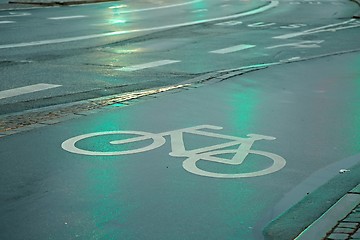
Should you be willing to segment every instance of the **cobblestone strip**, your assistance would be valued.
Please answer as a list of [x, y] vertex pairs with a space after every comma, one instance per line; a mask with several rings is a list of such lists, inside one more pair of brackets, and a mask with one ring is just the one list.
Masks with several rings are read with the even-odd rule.
[[[346, 217], [339, 221], [337, 225], [331, 230], [323, 240], [360, 240], [360, 202]], [[360, 194], [360, 184], [355, 188], [348, 193], [352, 194]]]
[[88, 115], [98, 111], [105, 107], [123, 107], [131, 104], [142, 98], [178, 89], [184, 89], [190, 87], [192, 84], [183, 84], [181, 85], [177, 85], [160, 88], [121, 94], [88, 101], [84, 101], [62, 107], [53, 108], [46, 110], [42, 109], [25, 113], [7, 116], [0, 119], [0, 137], [2, 137], [20, 132], [47, 125], [55, 124], [65, 120]]

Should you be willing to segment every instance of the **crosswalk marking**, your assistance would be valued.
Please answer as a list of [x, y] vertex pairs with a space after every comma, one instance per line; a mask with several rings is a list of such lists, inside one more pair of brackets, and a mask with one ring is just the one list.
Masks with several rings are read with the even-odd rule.
[[182, 61], [176, 60], [161, 60], [159, 61], [151, 62], [143, 64], [135, 65], [127, 67], [125, 67], [117, 69], [117, 70], [122, 71], [128, 72], [140, 70], [150, 68], [156, 67], [160, 66], [175, 63], [180, 62]]
[[212, 51], [210, 51], [210, 53], [223, 54], [230, 53], [243, 50], [246, 49], [255, 47], [257, 45], [240, 44], [242, 45], [238, 45], [226, 48], [216, 50]]
[[0, 99], [3, 99], [16, 96], [34, 92], [42, 91], [45, 90], [62, 86], [62, 85], [40, 83], [40, 84], [31, 85], [23, 87], [16, 88], [2, 91], [0, 91]]
[[84, 18], [88, 16], [82, 15], [78, 15], [74, 16], [69, 16], [55, 17], [51, 17], [47, 19], [54, 20], [60, 20], [71, 19], [80, 18]]

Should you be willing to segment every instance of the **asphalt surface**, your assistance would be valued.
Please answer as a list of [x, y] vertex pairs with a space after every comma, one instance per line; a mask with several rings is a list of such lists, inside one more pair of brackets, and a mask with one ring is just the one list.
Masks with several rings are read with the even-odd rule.
[[[171, 52], [171, 56], [191, 55], [195, 62], [175, 68], [170, 67], [170, 72], [180, 71], [182, 76], [176, 80], [172, 88], [138, 93], [128, 96], [116, 96], [83, 102], [47, 109], [48, 113], [30, 112], [12, 116], [2, 129], [0, 136], [1, 182], [6, 183], [1, 186], [1, 239], [143, 239], [149, 236], [154, 239], [262, 239], [263, 233], [267, 239], [293, 239], [300, 234], [299, 239], [314, 239], [314, 235], [305, 237], [315, 229], [318, 239], [326, 236], [333, 240], [357, 235], [358, 222], [344, 230], [343, 224], [358, 218], [348, 214], [352, 209], [349, 204], [335, 216], [330, 210], [331, 221], [319, 226], [315, 224], [327, 218], [325, 212], [329, 209], [343, 208], [342, 197], [359, 193], [352, 189], [359, 183], [358, 144], [357, 116], [359, 63], [358, 44], [351, 36], [357, 36], [357, 22], [340, 18], [348, 12], [340, 14], [333, 9], [324, 11], [325, 20], [309, 26], [313, 30], [295, 31], [301, 39], [288, 40], [285, 49], [273, 40], [270, 45], [255, 44], [275, 53], [267, 58], [263, 51], [244, 55], [248, 57], [259, 56], [246, 63], [259, 63], [258, 59], [264, 60], [262, 64], [243, 69], [220, 71], [229, 67], [228, 63], [233, 62], [235, 67], [240, 65], [235, 54], [213, 66], [212, 60], [196, 63], [203, 55], [197, 58], [194, 49], [209, 51], [208, 45], [220, 49], [221, 43], [208, 40], [208, 44], [188, 46], [189, 41], [179, 38], [161, 51]], [[215, 174], [210, 177], [188, 164], [181, 152], [181, 142], [172, 141], [166, 132], [206, 124], [224, 128], [210, 131], [238, 137], [253, 133], [276, 137], [276, 139], [256, 141], [252, 149], [264, 151], [251, 153], [243, 164], [231, 168], [206, 161], [199, 161], [197, 167]], [[61, 148], [62, 143], [71, 137], [92, 132], [130, 130], [163, 133], [167, 142], [160, 148], [131, 155], [109, 156], [89, 156], [70, 153]], [[285, 31], [292, 21], [259, 23], [257, 18], [251, 18], [245, 24], [249, 29], [271, 24], [258, 35], [250, 31], [245, 35], [254, 34], [251, 39], [269, 32], [274, 36], [288, 36]], [[189, 150], [220, 143], [212, 137], [185, 135], [185, 148]], [[194, 27], [164, 33], [181, 36], [188, 29], [208, 36], [219, 30], [219, 21], [207, 26], [206, 30]], [[104, 141], [95, 138], [79, 143], [79, 148], [115, 150]], [[261, 169], [267, 169], [278, 155], [287, 162], [284, 167], [260, 176], [252, 174]], [[145, 42], [148, 49], [157, 49], [161, 44], [142, 37], [133, 42], [128, 42], [129, 47]], [[226, 148], [212, 154], [227, 159], [238, 150]], [[84, 98], [104, 96], [118, 92], [116, 88], [106, 93], [99, 89]], [[99, 59], [100, 54], [90, 54], [82, 59], [93, 57], [95, 64], [101, 65], [108, 56]], [[103, 47], [100, 51], [113, 53], [119, 46], [115, 43]], [[58, 66], [72, 58], [74, 63], [80, 61], [75, 52], [69, 59], [51, 62]], [[333, 18], [334, 11], [339, 18], [329, 27], [328, 19]], [[230, 179], [217, 178], [219, 173], [238, 177]], [[59, 103], [58, 99], [52, 99], [52, 104], [39, 104], [34, 108]], [[136, 63], [140, 58], [128, 55], [130, 62]], [[151, 51], [145, 59], [152, 59], [156, 54]], [[226, 43], [238, 36], [229, 34]], [[270, 20], [273, 16], [265, 14], [263, 20]], [[163, 33], [150, 35], [160, 39]], [[197, 155], [188, 153], [187, 157], [194, 159]], [[39, 56], [38, 68], [44, 63]], [[8, 107], [23, 111], [13, 104]], [[312, 35], [318, 29], [326, 31]], [[218, 70], [203, 76], [203, 72]], [[139, 78], [154, 72], [144, 72]], [[199, 75], [195, 80], [183, 81]], [[307, 19], [305, 24], [310, 24], [313, 19]], [[28, 54], [37, 49], [31, 47]], [[127, 151], [126, 145], [119, 148]], [[99, 109], [94, 112], [85, 109]], [[205, 158], [211, 157], [202, 153]]]
[[[272, 7], [260, 13], [234, 18], [239, 13], [248, 13], [250, 9], [258, 7], [267, 7], [278, 3], [274, 2], [243, 2], [235, 7], [225, 7], [217, 2], [207, 5], [195, 3], [154, 11], [144, 11], [140, 13], [120, 14], [127, 16], [129, 21], [125, 24], [111, 22], [119, 19], [118, 11], [108, 9], [117, 5], [112, 3], [72, 7], [35, 9], [8, 14], [9, 18], [3, 18], [17, 23], [3, 24], [4, 38], [0, 39], [2, 43], [0, 51], [3, 83], [0, 87], [2, 91], [42, 83], [58, 86], [47, 90], [0, 99], [0, 113], [5, 114], [59, 103], [70, 102], [123, 92], [177, 83], [206, 73], [233, 68], [288, 60], [355, 50], [360, 47], [354, 39], [359, 22], [350, 18], [354, 11], [355, 4], [348, 1], [324, 2], [317, 4], [290, 2], [279, 2], [276, 7]], [[161, 60], [175, 60], [172, 64], [136, 71], [128, 71], [132, 67]], [[217, 50], [240, 45], [244, 46], [244, 50], [225, 54], [213, 53]], [[119, 30], [132, 30], [145, 30], [140, 32], [130, 32], [106, 38], [103, 34], [114, 33], [119, 34]], [[191, 24], [186, 26], [166, 29], [157, 29], [171, 24]], [[82, 18], [53, 20], [48, 18], [82, 16]], [[209, 21], [204, 24], [190, 25], [199, 18]], [[83, 40], [78, 39], [95, 36], [102, 37]], [[232, 18], [219, 20], [223, 16]], [[163, 18], [170, 19], [165, 24]], [[149, 32], [149, 28], [158, 30]], [[215, 11], [221, 7], [221, 12]]]
[[[187, 86], [187, 90], [168, 92], [118, 109], [117, 104], [98, 113], [63, 122], [0, 138], [2, 167], [1, 172], [2, 189], [1, 220], [1, 238], [10, 239], [67, 239], [71, 238], [90, 239], [142, 239], [146, 236], [157, 239], [261, 239], [262, 229], [266, 223], [281, 214], [332, 178], [339, 175], [340, 166], [352, 171], [346, 173], [347, 178], [325, 195], [319, 194], [314, 208], [304, 208], [299, 216], [304, 216], [309, 224], [339, 199], [339, 191], [350, 189], [358, 184], [358, 161], [348, 161], [349, 156], [357, 156], [359, 151], [357, 141], [359, 134], [357, 126], [358, 116], [353, 114], [357, 109], [358, 95], [353, 93], [357, 91], [359, 53], [353, 53], [336, 56], [274, 66], [223, 81], [216, 79], [210, 84]], [[251, 148], [276, 154], [286, 159], [286, 166], [278, 171], [263, 176], [229, 179], [201, 176], [187, 171], [181, 166], [184, 158], [168, 155], [171, 150], [169, 138], [164, 146], [147, 152], [121, 156], [89, 156], [70, 153], [61, 149], [61, 144], [69, 138], [86, 133], [106, 131], [131, 130], [159, 133], [205, 124], [220, 126], [224, 129], [209, 131], [234, 136], [246, 136], [249, 132], [277, 137], [272, 141], [259, 141]], [[270, 165], [253, 156], [254, 166], [248, 162], [247, 170], [239, 168], [230, 169], [204, 162], [199, 162], [200, 167], [212, 172], [236, 173], [236, 171], [255, 171]], [[186, 136], [186, 149], [193, 149], [219, 143], [213, 139]], [[106, 147], [106, 142], [95, 139], [77, 146], [88, 149]], [[288, 231], [289, 239], [297, 236], [303, 229], [294, 223], [294, 231]], [[234, 152], [225, 149], [224, 158]], [[14, 146], [23, 146], [21, 151], [15, 151]], [[331, 196], [325, 202], [321, 196]]]

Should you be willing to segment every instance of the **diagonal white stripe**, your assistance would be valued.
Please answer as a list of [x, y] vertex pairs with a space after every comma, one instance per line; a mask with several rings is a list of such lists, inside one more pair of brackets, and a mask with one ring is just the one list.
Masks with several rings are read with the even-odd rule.
[[15, 17], [30, 16], [32, 14], [28, 13], [19, 13], [21, 14], [16, 14], [4, 15], [0, 15], [0, 18], [4, 18]]
[[239, 51], [246, 49], [255, 47], [257, 45], [240, 44], [242, 45], [238, 45], [222, 49], [211, 51], [209, 52], [212, 53], [223, 54]]
[[15, 23], [15, 21], [0, 21], [0, 24], [4, 24]]
[[143, 69], [156, 67], [169, 64], [180, 62], [181, 61], [175, 60], [161, 60], [159, 61], [151, 62], [143, 64], [135, 65], [127, 67], [125, 67], [117, 69], [117, 70], [124, 71], [128, 72], [135, 71]]
[[41, 83], [39, 84], [31, 85], [23, 87], [16, 88], [2, 91], [0, 91], [0, 99], [2, 99], [16, 96], [34, 92], [45, 90], [53, 88], [59, 87], [62, 85], [58, 85]]
[[78, 16], [69, 16], [55, 17], [51, 17], [47, 19], [54, 20], [62, 20], [71, 19], [80, 18], [84, 18], [88, 16], [80, 15], [76, 15]]

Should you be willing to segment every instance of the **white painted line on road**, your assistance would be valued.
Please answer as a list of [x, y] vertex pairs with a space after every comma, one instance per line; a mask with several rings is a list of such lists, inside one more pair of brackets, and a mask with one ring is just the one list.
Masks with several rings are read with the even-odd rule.
[[10, 12], [10, 15], [0, 15], [0, 18], [16, 17], [20, 17], [32, 15], [29, 13], [25, 13], [15, 14], [11, 14]]
[[0, 24], [4, 24], [15, 23], [15, 21], [0, 21]]
[[192, 13], [195, 13], [206, 12], [209, 10], [207, 9], [200, 9], [192, 11]]
[[222, 49], [211, 51], [210, 52], [210, 53], [223, 54], [230, 53], [243, 50], [255, 47], [257, 45], [240, 44], [242, 45], [238, 45]]
[[151, 62], [143, 64], [135, 65], [127, 67], [125, 67], [117, 69], [116, 70], [124, 71], [128, 72], [140, 70], [150, 68], [156, 67], [164, 65], [166, 65], [174, 63], [180, 62], [182, 61], [174, 60], [161, 60], [159, 61]]
[[65, 20], [69, 19], [84, 18], [88, 16], [82, 15], [78, 15], [76, 16], [67, 16], [57, 17], [53, 17], [47, 18], [50, 20]]
[[[199, 2], [203, 1], [201, 0], [196, 0], [192, 1], [183, 3], [168, 5], [158, 7], [154, 7], [141, 9], [128, 10], [119, 12], [121, 14], [127, 13], [140, 12], [146, 11], [157, 10], [167, 8], [177, 7], [185, 5], [193, 4]], [[124, 5], [119, 5], [121, 6], [115, 6], [109, 7], [110, 9], [119, 8], [124, 8]]]
[[275, 25], [277, 23], [271, 23], [257, 22], [258, 23], [248, 24], [248, 27], [255, 27], [253, 28], [262, 27], [266, 27]]
[[215, 24], [213, 25], [222, 26], [233, 26], [238, 25], [244, 23], [241, 21], [226, 21], [228, 22], [223, 22]]
[[205, 23], [234, 19], [237, 18], [257, 14], [263, 12], [277, 6], [279, 3], [279, 1], [271, 1], [268, 5], [246, 12], [228, 16], [201, 20], [176, 24], [170, 25], [140, 29], [136, 29], [127, 31], [119, 31], [89, 35], [73, 37], [47, 40], [42, 40], [30, 42], [18, 43], [0, 45], [0, 49], [15, 48], [22, 47], [37, 46], [51, 44], [64, 43], [69, 42], [86, 40], [105, 37], [110, 37], [127, 34], [134, 33], [155, 31], [175, 28], [179, 27], [190, 26]]
[[63, 85], [58, 85], [41, 83], [39, 84], [31, 85], [23, 87], [16, 88], [2, 91], [0, 91], [0, 99], [3, 99], [16, 96], [25, 94], [30, 93], [41, 91], [45, 90], [62, 86]]
[[352, 19], [347, 21], [335, 24], [326, 25], [321, 27], [310, 29], [304, 31], [286, 34], [278, 36], [273, 37], [273, 38], [278, 39], [287, 39], [299, 36], [312, 34], [316, 33], [329, 31], [334, 32], [338, 30], [341, 30], [350, 28], [359, 27], [360, 25], [360, 24], [347, 26], [341, 26], [339, 25], [344, 25], [352, 22], [356, 20], [354, 19]]
[[318, 45], [324, 42], [324, 40], [315, 40], [313, 41], [304, 41], [292, 43], [283, 44], [266, 47], [266, 49], [271, 49], [283, 47], [287, 47], [302, 48], [317, 48], [322, 46]]

